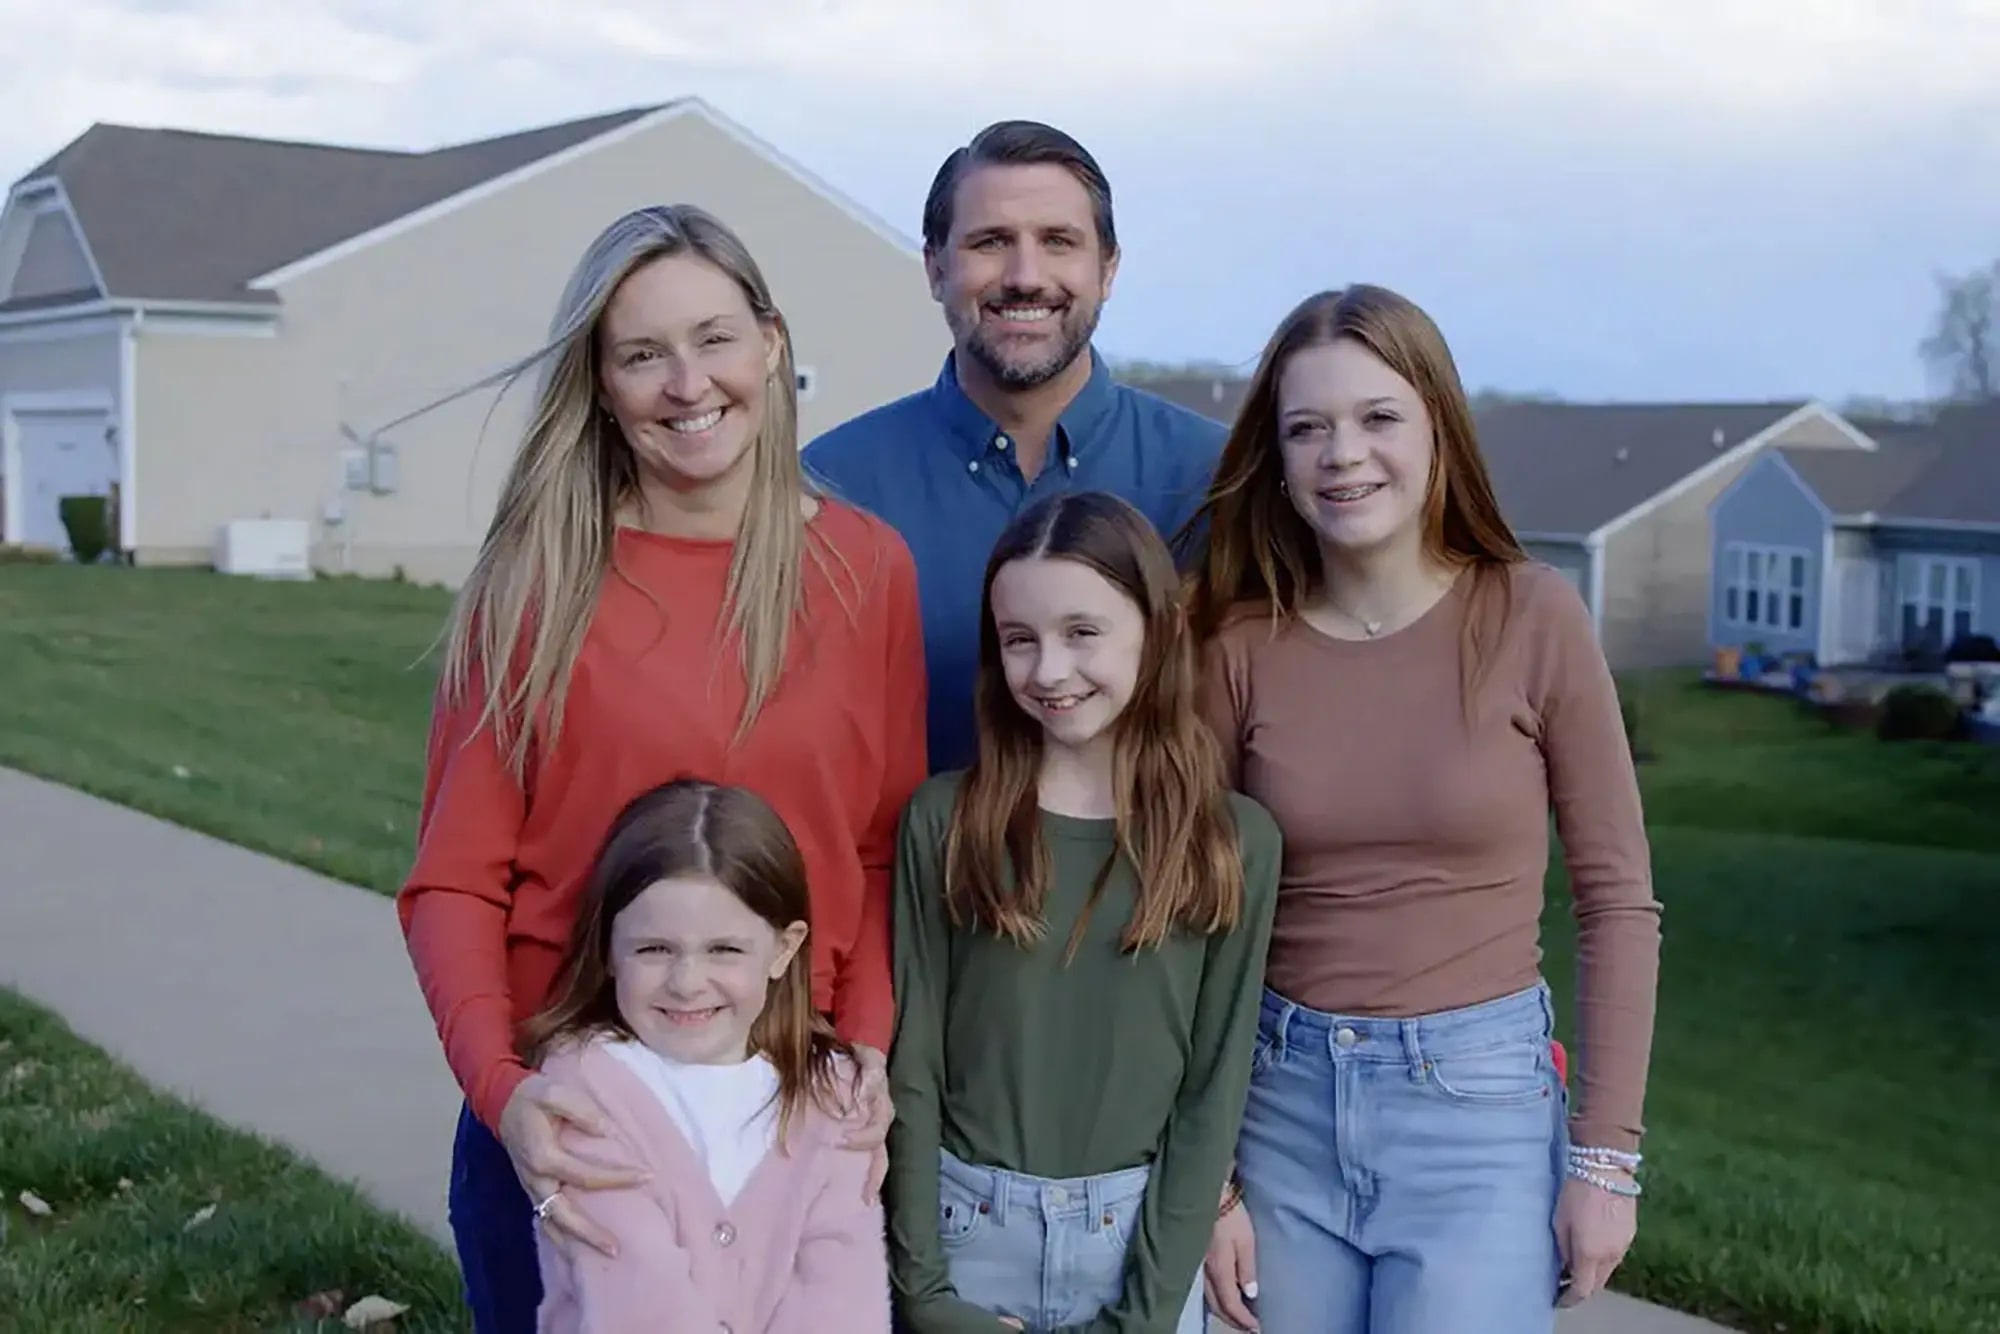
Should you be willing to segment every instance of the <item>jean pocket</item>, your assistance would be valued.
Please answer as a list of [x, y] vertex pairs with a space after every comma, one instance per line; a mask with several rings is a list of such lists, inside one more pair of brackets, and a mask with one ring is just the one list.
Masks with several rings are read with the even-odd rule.
[[942, 1243], [947, 1247], [960, 1246], [971, 1240], [981, 1227], [990, 1207], [987, 1202], [945, 1176], [940, 1179], [939, 1234]]
[[1084, 1220], [1094, 1244], [1091, 1249], [1103, 1267], [1102, 1271], [1115, 1288], [1122, 1286], [1124, 1266], [1137, 1225], [1144, 1195], [1136, 1195], [1127, 1199], [1106, 1204], [1100, 1213]]
[[1427, 1058], [1424, 1066], [1429, 1087], [1449, 1101], [1465, 1106], [1514, 1107], [1544, 1102], [1551, 1096], [1552, 1082], [1546, 1042], [1514, 1042], [1481, 1050]]

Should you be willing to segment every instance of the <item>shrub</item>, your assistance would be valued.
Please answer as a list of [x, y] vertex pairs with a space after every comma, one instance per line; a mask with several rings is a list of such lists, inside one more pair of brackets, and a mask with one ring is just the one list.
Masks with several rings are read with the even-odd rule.
[[73, 495], [59, 498], [59, 510], [76, 562], [84, 564], [94, 564], [110, 546], [110, 505], [108, 497], [91, 495]]
[[1994, 636], [1983, 634], [1971, 634], [1957, 638], [1947, 650], [1945, 657], [1947, 662], [1986, 663], [2000, 662], [2000, 644]]
[[1949, 740], [1957, 738], [1963, 729], [1964, 721], [1960, 706], [1949, 694], [1933, 686], [1912, 684], [1894, 686], [1883, 698], [1877, 729], [1878, 738], [1886, 741], [1907, 740]]

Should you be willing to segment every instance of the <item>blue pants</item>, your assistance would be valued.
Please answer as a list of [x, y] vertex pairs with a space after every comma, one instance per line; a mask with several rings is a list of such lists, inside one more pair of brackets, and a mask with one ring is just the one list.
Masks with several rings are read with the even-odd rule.
[[[940, 1153], [940, 1237], [953, 1288], [961, 1299], [996, 1314], [1022, 1320], [1029, 1334], [1092, 1320], [1101, 1309], [1116, 1302], [1123, 1291], [1125, 1262], [1150, 1170], [1144, 1167], [1076, 1179], [1051, 1180], [966, 1164], [948, 1152]], [[1190, 1285], [1175, 1334], [1201, 1334], [1204, 1319], [1199, 1272], [1188, 1275]]]
[[1551, 1058], [1552, 1008], [1545, 984], [1483, 1004], [1409, 1019], [1342, 1016], [1307, 1009], [1266, 990], [1261, 1010], [1251, 1085], [1238, 1147], [1238, 1168], [1257, 1243], [1258, 1317], [1264, 1330], [1288, 1334], [1552, 1334], [1560, 1266], [1552, 1221], [1566, 1153], [1566, 1102]]
[[455, 1137], [448, 1200], [449, 1216], [464, 1280], [465, 1299], [473, 1319], [474, 1334], [535, 1334], [538, 1309], [542, 1298], [533, 1207], [502, 1144], [466, 1109], [462, 1109]]

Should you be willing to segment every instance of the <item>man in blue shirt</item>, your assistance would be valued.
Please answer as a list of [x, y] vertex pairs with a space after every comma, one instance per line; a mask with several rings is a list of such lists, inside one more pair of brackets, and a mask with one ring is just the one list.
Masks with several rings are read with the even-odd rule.
[[815, 440], [804, 451], [805, 464], [833, 493], [883, 518], [902, 534], [917, 562], [929, 679], [929, 752], [935, 771], [964, 767], [974, 756], [973, 705], [983, 570], [995, 540], [1017, 512], [1055, 490], [1107, 490], [1134, 504], [1171, 540], [1202, 501], [1226, 432], [1222, 424], [1113, 379], [1091, 342], [1120, 261], [1110, 187], [1094, 158], [1066, 133], [1033, 121], [1006, 121], [988, 127], [946, 159], [934, 179], [922, 217], [927, 280], [955, 341], [933, 386], [848, 420]]

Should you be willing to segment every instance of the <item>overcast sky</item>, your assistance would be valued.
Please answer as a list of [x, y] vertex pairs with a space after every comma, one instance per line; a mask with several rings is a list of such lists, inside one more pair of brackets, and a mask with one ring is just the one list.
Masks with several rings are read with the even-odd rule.
[[1093, 148], [1113, 180], [1126, 259], [1099, 341], [1112, 355], [1250, 362], [1281, 313], [1309, 291], [1365, 279], [1401, 288], [1440, 320], [1470, 384], [1596, 398], [1920, 395], [1929, 386], [1915, 351], [1936, 305], [1934, 276], [2000, 257], [2000, 0], [1074, 0], [1051, 6], [958, 0], [79, 0], [3, 0], [0, 9], [0, 169], [10, 181], [98, 120], [419, 148], [692, 93], [702, 95], [911, 235], [938, 159], [989, 119], [1022, 114], [1057, 122]]

